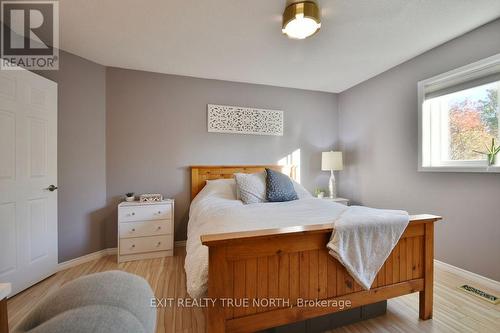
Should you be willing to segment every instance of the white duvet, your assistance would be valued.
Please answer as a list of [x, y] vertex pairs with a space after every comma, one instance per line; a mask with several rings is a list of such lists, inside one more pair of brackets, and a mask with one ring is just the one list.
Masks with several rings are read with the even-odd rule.
[[208, 273], [208, 247], [201, 245], [200, 235], [275, 228], [332, 223], [333, 229], [331, 239], [327, 246], [331, 255], [339, 260], [358, 283], [365, 289], [369, 289], [376, 275], [401, 236], [409, 222], [408, 213], [403, 211], [383, 210], [357, 206], [349, 207], [329, 201], [314, 198], [298, 184], [294, 185], [300, 200], [276, 203], [260, 203], [245, 205], [236, 198], [235, 181], [225, 179], [209, 182], [193, 201], [190, 210], [185, 267], [187, 278], [187, 291], [192, 298], [204, 297], [207, 291]]
[[200, 235], [219, 233], [275, 228], [291, 226], [332, 223], [346, 210], [346, 206], [329, 201], [315, 198], [298, 190], [300, 200], [277, 203], [261, 203], [246, 205], [236, 199], [234, 182], [221, 180], [208, 183], [196, 197], [191, 204], [188, 228], [188, 238], [186, 246], [186, 252], [185, 269], [187, 277], [187, 291], [192, 298], [200, 298], [206, 295], [208, 284], [208, 247], [201, 245]]

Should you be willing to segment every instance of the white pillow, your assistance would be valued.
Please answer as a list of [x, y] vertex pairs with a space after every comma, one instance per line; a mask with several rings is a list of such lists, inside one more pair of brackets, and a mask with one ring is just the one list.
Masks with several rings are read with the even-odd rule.
[[265, 172], [260, 172], [252, 174], [239, 173], [235, 173], [234, 175], [236, 183], [237, 192], [240, 200], [245, 204], [259, 203], [266, 202], [266, 176]]
[[235, 199], [236, 199], [236, 184], [234, 179], [216, 179], [212, 180], [206, 180], [206, 184], [204, 188], [205, 191], [209, 191], [213, 194], [218, 194], [226, 196], [229, 196]]
[[302, 185], [296, 182], [295, 180], [291, 179], [296, 193], [299, 199], [304, 199], [313, 197], [311, 193], [305, 189]]

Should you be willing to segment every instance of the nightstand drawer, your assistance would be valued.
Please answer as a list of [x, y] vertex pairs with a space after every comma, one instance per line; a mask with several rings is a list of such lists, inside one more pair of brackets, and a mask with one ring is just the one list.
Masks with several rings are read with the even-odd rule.
[[120, 255], [129, 254], [151, 252], [156, 251], [169, 250], [173, 248], [173, 235], [164, 235], [160, 236], [142, 237], [136, 238], [132, 238], [120, 239]]
[[148, 205], [142, 206], [124, 207], [120, 207], [118, 213], [118, 218], [119, 222], [139, 221], [150, 220], [163, 220], [172, 218], [172, 205], [168, 204], [163, 205]]
[[119, 228], [119, 234], [120, 238], [127, 238], [149, 236], [168, 234], [172, 233], [172, 220], [150, 220], [152, 221], [128, 222], [124, 223], [120, 223]]

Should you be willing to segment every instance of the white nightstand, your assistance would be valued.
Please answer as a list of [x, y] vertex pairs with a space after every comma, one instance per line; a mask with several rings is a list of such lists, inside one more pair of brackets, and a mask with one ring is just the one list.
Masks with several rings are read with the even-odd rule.
[[118, 262], [163, 257], [173, 255], [174, 239], [174, 200], [169, 200], [171, 199], [153, 203], [129, 202], [123, 202], [118, 205]]
[[342, 204], [348, 206], [349, 206], [349, 199], [341, 198], [340, 197], [334, 198], [324, 197], [323, 200], [327, 200]]

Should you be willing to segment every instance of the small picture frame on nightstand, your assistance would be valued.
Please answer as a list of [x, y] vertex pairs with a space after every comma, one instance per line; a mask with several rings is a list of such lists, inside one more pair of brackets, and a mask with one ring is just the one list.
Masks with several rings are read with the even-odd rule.
[[163, 200], [163, 195], [161, 194], [153, 194], [148, 193], [144, 194], [141, 194], [139, 197], [139, 202], [143, 203], [160, 202]]

